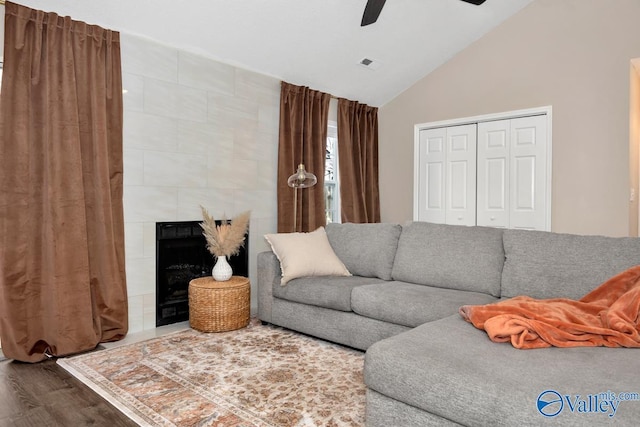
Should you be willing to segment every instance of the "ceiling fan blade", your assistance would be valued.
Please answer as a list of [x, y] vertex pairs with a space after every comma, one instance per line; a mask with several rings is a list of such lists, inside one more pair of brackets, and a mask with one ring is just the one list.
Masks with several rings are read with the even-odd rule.
[[361, 26], [369, 25], [377, 21], [378, 18], [384, 5], [386, 0], [368, 0], [367, 4], [366, 4], [361, 23]]
[[463, 1], [472, 4], [476, 5], [480, 5], [486, 1], [487, 0], [461, 0]]

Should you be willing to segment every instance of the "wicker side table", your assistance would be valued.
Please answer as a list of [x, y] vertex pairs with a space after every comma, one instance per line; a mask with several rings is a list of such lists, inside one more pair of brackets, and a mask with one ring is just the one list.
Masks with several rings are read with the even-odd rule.
[[250, 318], [250, 283], [248, 278], [239, 276], [233, 276], [230, 280], [222, 282], [215, 281], [212, 277], [204, 277], [191, 280], [189, 284], [188, 294], [189, 298], [189, 320], [191, 328], [204, 332], [216, 332], [229, 331], [242, 328], [248, 325]]

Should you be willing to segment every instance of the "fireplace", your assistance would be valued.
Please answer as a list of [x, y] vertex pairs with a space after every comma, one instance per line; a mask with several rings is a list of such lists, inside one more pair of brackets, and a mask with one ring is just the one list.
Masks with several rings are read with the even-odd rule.
[[[210, 275], [214, 264], [214, 258], [206, 248], [206, 240], [202, 233], [199, 221], [183, 221], [181, 222], [162, 222], [156, 223], [156, 326], [159, 326], [189, 320], [188, 294], [188, 286], [191, 279]], [[229, 263], [232, 267], [235, 275], [248, 277], [248, 235], [245, 235], [245, 246], [240, 249], [239, 254], [229, 258]]]

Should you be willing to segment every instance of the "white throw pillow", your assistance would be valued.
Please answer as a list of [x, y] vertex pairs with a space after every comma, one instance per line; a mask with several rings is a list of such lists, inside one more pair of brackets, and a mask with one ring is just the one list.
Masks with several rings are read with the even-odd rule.
[[320, 227], [316, 231], [305, 233], [290, 233], [266, 234], [265, 237], [280, 262], [282, 273], [281, 285], [284, 286], [289, 281], [296, 278], [308, 276], [352, 276], [348, 270], [335, 254], [328, 240], [324, 227]]

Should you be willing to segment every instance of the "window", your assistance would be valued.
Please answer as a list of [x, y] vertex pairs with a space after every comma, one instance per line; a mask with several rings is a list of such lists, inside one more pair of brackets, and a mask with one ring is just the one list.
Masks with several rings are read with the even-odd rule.
[[325, 211], [327, 223], [339, 223], [341, 219], [340, 214], [339, 186], [338, 167], [338, 156], [337, 122], [329, 121], [328, 128], [325, 161], [325, 178], [324, 183]]

